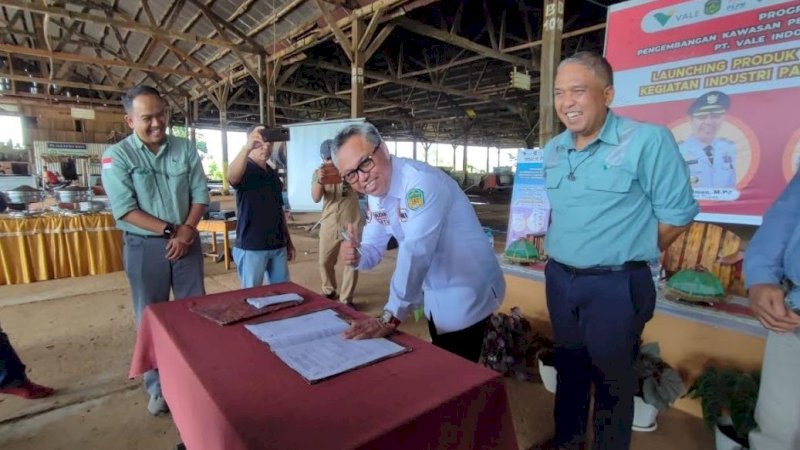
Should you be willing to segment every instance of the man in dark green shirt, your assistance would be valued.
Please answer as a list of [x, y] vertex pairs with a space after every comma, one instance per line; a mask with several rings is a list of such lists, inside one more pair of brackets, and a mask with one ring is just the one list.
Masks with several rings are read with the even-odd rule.
[[[206, 178], [195, 147], [186, 139], [166, 135], [166, 103], [155, 89], [147, 86], [139, 86], [128, 90], [123, 99], [127, 123], [133, 131], [131, 135], [106, 150], [102, 158], [102, 181], [107, 193], [118, 228], [124, 231], [124, 264], [131, 288], [135, 318], [137, 327], [146, 306], [154, 303], [168, 301], [171, 289], [176, 299], [204, 295], [203, 258], [196, 226], [203, 216], [209, 201]], [[169, 411], [163, 397], [157, 371], [149, 371], [144, 376], [145, 386], [151, 397], [148, 406], [149, 412], [154, 415]]]

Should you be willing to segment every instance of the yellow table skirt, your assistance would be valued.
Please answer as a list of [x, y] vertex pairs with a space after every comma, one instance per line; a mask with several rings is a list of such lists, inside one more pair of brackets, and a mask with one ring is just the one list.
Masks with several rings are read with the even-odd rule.
[[100, 213], [75, 216], [47, 215], [22, 218], [0, 218], [0, 285], [26, 283], [61, 278], [103, 274], [123, 269], [123, 243], [121, 231], [117, 229], [112, 215], [108, 213]]

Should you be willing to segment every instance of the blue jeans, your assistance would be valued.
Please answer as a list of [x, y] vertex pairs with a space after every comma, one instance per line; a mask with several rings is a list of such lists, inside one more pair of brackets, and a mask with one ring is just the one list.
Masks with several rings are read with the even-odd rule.
[[236, 265], [241, 284], [243, 288], [248, 288], [260, 286], [266, 284], [277, 283], [289, 281], [289, 277], [287, 253], [286, 247], [272, 250], [245, 250], [238, 247], [233, 247], [233, 258]]

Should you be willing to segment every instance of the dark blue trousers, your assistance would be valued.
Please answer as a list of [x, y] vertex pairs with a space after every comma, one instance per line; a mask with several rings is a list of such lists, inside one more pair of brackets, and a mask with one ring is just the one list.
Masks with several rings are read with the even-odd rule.
[[21, 361], [11, 344], [7, 335], [0, 328], [0, 388], [15, 387], [23, 383], [27, 378], [25, 372], [25, 366]]
[[656, 295], [651, 273], [648, 267], [627, 270], [590, 273], [577, 273], [551, 260], [545, 268], [547, 304], [553, 328], [556, 354], [557, 386], [554, 415], [556, 427], [555, 444], [566, 449], [583, 449], [589, 412], [591, 386], [594, 385], [594, 444], [592, 448], [596, 450], [626, 450], [630, 449], [631, 429], [633, 417], [633, 398], [637, 389], [637, 380], [634, 369], [641, 335], [646, 322], [652, 318]]

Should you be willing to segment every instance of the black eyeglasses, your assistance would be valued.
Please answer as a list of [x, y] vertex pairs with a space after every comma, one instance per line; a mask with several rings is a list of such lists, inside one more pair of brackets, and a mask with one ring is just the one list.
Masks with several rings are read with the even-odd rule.
[[357, 174], [360, 172], [367, 173], [373, 169], [375, 165], [374, 155], [380, 147], [380, 142], [373, 150], [372, 152], [366, 159], [362, 160], [356, 168], [348, 172], [343, 175], [344, 180], [351, 184], [355, 183], [358, 179], [359, 175]]

